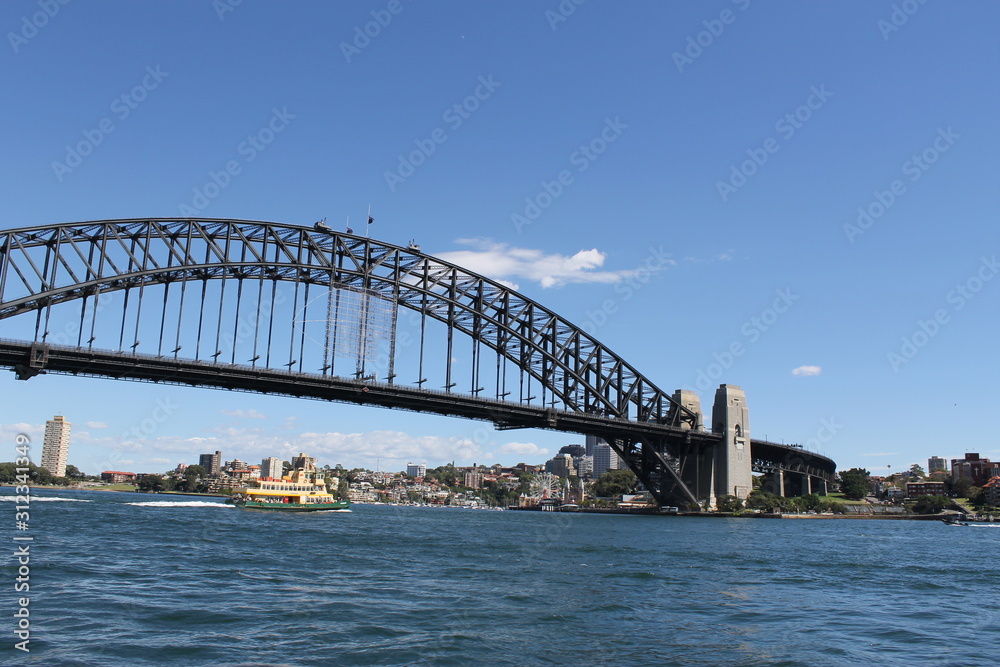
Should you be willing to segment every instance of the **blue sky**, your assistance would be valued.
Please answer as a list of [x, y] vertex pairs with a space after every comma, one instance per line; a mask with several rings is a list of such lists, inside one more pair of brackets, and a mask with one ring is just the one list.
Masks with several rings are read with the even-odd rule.
[[[986, 1], [669, 2], [288, 2], [187, 0], [165, 3], [42, 2], [0, 4], [3, 104], [3, 228], [108, 218], [197, 216], [340, 225], [348, 215], [357, 227], [371, 204], [374, 237], [402, 245], [414, 238], [424, 250], [517, 286], [520, 291], [590, 330], [663, 389], [696, 388], [707, 407], [719, 382], [741, 385], [747, 393], [753, 436], [809, 444], [846, 467], [862, 466], [876, 473], [976, 450], [995, 459], [1000, 447], [986, 417], [995, 412], [1000, 187], [996, 185], [1000, 5]], [[4, 372], [0, 435], [12, 447], [15, 432], [40, 437], [44, 421], [58, 412], [75, 424], [70, 462], [91, 473], [109, 469], [161, 471], [214, 449], [247, 460], [307, 450], [323, 463], [399, 470], [409, 461], [442, 464], [541, 462], [577, 436], [537, 431], [499, 431], [475, 422], [300, 400], [52, 375], [20, 383]], [[213, 174], [236, 164], [226, 187], [204, 191]], [[270, 126], [269, 143], [247, 141]], [[12, 335], [17, 325], [5, 321], [0, 336]]]

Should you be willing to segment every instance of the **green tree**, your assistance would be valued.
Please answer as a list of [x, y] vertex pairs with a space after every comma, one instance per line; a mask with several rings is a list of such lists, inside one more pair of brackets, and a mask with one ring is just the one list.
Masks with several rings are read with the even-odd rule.
[[981, 508], [986, 506], [986, 494], [983, 488], [975, 486], [971, 486], [966, 497], [967, 497], [972, 505]]
[[870, 473], [866, 469], [852, 468], [852, 469], [840, 472], [841, 490], [845, 497], [852, 500], [860, 500], [870, 493], [870, 485], [869, 481]]
[[743, 509], [743, 501], [737, 497], [732, 495], [725, 495], [717, 498], [716, 504], [718, 512], [736, 512]]
[[970, 490], [974, 485], [971, 479], [966, 477], [964, 477], [957, 480], [953, 485], [952, 490], [957, 497], [965, 498], [969, 497]]
[[780, 506], [778, 496], [769, 492], [757, 489], [751, 492], [747, 498], [746, 505], [747, 509], [755, 509], [768, 511], [772, 511]]
[[939, 496], [924, 495], [917, 499], [913, 507], [913, 511], [918, 514], [937, 514], [950, 505], [951, 501], [947, 498]]
[[622, 469], [618, 470], [610, 470], [604, 473], [599, 477], [594, 486], [594, 495], [601, 497], [619, 497], [623, 495], [634, 493], [638, 485], [638, 480], [634, 473], [628, 469]]
[[149, 493], [155, 493], [165, 490], [166, 486], [161, 475], [155, 474], [144, 474], [137, 477], [136, 484], [138, 490]]
[[805, 510], [819, 511], [823, 503], [818, 495], [813, 493], [812, 493], [801, 496], [797, 500], [799, 505]]
[[65, 477], [70, 480], [77, 481], [84, 480], [87, 476], [82, 472], [74, 465], [67, 465], [66, 470]]
[[185, 469], [184, 474], [186, 476], [194, 475], [195, 477], [204, 478], [208, 476], [208, 472], [203, 466], [199, 465], [190, 465]]
[[926, 474], [923, 468], [918, 464], [912, 464], [910, 468], [910, 473], [912, 477], [917, 478], [925, 478]]

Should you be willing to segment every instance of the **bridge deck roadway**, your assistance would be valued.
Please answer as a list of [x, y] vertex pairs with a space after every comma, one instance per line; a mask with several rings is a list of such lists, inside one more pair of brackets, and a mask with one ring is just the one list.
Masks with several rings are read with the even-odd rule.
[[[12, 368], [23, 378], [41, 372], [136, 380], [179, 385], [202, 386], [408, 410], [492, 422], [499, 428], [535, 428], [621, 439], [630, 442], [657, 438], [668, 444], [684, 445], [686, 450], [715, 446], [719, 440], [718, 434], [678, 428], [651, 422], [636, 422], [583, 413], [562, 411], [536, 406], [489, 400], [461, 394], [328, 375], [301, 373], [270, 368], [228, 364], [216, 364], [177, 358], [52, 345], [41, 346], [37, 343], [0, 339], [0, 367]], [[755, 458], [767, 461], [758, 472], [788, 467], [783, 462], [796, 461], [795, 468], [832, 479], [835, 470], [833, 461], [815, 453], [762, 441], [750, 441]], [[45, 347], [44, 362], [31, 363], [32, 349]]]
[[31, 368], [30, 359], [33, 343], [0, 339], [0, 367], [14, 368], [21, 374], [37, 370], [45, 372], [126, 379], [183, 385], [203, 386], [401, 409], [494, 422], [501, 428], [536, 428], [635, 440], [648, 437], [672, 439], [691, 437], [694, 444], [715, 445], [719, 436], [647, 422], [635, 422], [582, 413], [561, 411], [541, 407], [484, 399], [466, 395], [328, 375], [301, 373], [263, 367], [223, 364], [93, 349], [47, 345], [47, 359], [36, 368]]

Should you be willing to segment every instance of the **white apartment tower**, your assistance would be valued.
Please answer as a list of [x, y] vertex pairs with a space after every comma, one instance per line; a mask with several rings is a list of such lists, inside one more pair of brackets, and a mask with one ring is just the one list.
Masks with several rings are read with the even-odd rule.
[[57, 477], [64, 477], [66, 473], [71, 425], [64, 417], [56, 415], [52, 420], [47, 421], [44, 434], [41, 466]]
[[281, 479], [283, 470], [282, 459], [275, 457], [269, 457], [262, 460], [260, 474], [260, 478], [266, 478]]

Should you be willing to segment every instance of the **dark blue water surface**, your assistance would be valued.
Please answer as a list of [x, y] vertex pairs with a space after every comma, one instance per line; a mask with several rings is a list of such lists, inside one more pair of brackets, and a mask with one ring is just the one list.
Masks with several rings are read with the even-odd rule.
[[[0, 663], [48, 665], [564, 665], [721, 665], [990, 664], [1000, 639], [1000, 527], [950, 527], [938, 522], [850, 520], [782, 520], [615, 516], [356, 505], [350, 513], [274, 514], [236, 509], [211, 500], [173, 496], [34, 489], [29, 532], [15, 532], [13, 502], [0, 502], [0, 538], [8, 545], [3, 570]], [[31, 534], [31, 654], [13, 649], [16, 563], [12, 557], [15, 534]]]

